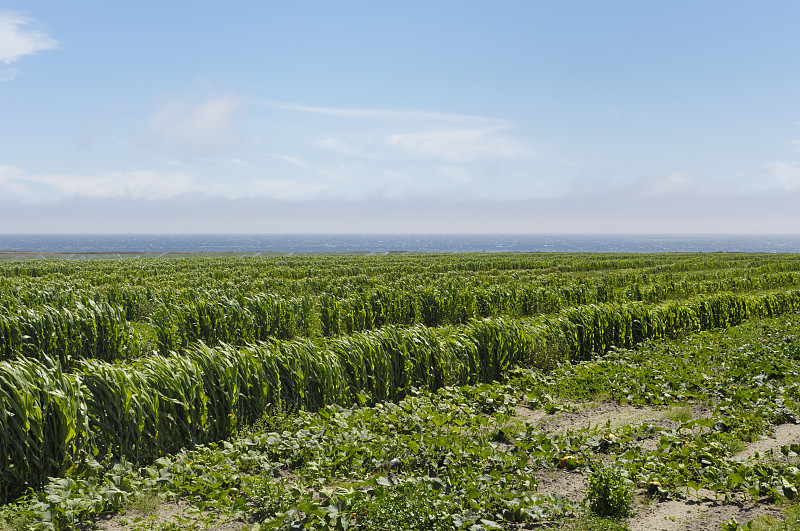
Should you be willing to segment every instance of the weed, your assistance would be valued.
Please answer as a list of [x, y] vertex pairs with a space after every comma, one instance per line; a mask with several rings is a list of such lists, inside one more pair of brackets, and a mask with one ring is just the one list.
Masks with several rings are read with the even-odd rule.
[[633, 498], [633, 483], [629, 478], [626, 470], [620, 467], [605, 467], [597, 462], [589, 480], [589, 488], [587, 494], [587, 499], [589, 503], [589, 507], [593, 513], [601, 517], [623, 518], [632, 515], [631, 505]]
[[261, 475], [249, 486], [249, 493], [251, 501], [255, 514], [259, 518], [272, 518], [277, 514], [289, 510], [295, 502], [295, 495], [287, 489], [287, 485], [285, 481], [276, 482], [265, 475]]
[[730, 531], [735, 529], [758, 531], [800, 531], [800, 506], [795, 504], [790, 506], [783, 515], [778, 517], [771, 515], [766, 515], [758, 518], [741, 527], [729, 527]]
[[366, 503], [355, 508], [358, 515], [356, 529], [372, 530], [381, 529], [401, 529], [411, 531], [417, 530], [432, 531], [443, 531], [452, 529], [452, 521], [450, 515], [441, 498], [431, 489], [430, 485], [420, 482], [407, 484], [393, 488], [378, 489], [375, 496]]
[[147, 514], [151, 513], [156, 510], [163, 501], [161, 497], [154, 493], [140, 491], [136, 491], [125, 503], [125, 508], [135, 511]]
[[599, 517], [591, 513], [587, 513], [570, 520], [559, 521], [556, 528], [565, 531], [628, 531], [628, 527], [617, 520]]
[[669, 411], [668, 416], [669, 419], [679, 422], [684, 423], [692, 419], [693, 417], [692, 413], [691, 408], [687, 407], [678, 407]]

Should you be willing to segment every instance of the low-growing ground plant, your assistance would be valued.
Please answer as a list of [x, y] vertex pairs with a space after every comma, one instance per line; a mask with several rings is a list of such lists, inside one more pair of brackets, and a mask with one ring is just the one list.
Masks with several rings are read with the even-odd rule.
[[272, 518], [277, 514], [288, 511], [294, 504], [297, 497], [297, 491], [291, 492], [285, 480], [275, 481], [273, 477], [263, 474], [254, 479], [248, 489], [251, 504], [255, 512], [255, 517], [259, 519], [265, 519]]
[[622, 518], [633, 515], [631, 508], [634, 486], [626, 470], [620, 467], [612, 466], [607, 467], [597, 462], [588, 480], [589, 486], [587, 494], [587, 500], [591, 511], [599, 517]]

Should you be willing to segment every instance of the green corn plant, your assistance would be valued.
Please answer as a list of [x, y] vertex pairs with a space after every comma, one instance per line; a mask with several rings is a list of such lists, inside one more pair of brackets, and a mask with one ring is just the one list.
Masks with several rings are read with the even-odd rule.
[[44, 357], [41, 361], [22, 358], [17, 360], [0, 362], [0, 499], [7, 501], [20, 496], [26, 489], [39, 487], [51, 476], [57, 477], [80, 468], [91, 453], [87, 410], [82, 394], [80, 381], [64, 373], [57, 361]]

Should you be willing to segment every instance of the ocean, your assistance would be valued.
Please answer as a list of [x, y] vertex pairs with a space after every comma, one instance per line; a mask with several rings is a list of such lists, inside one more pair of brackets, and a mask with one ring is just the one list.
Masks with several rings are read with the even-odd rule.
[[150, 253], [211, 253], [218, 252], [248, 254], [271, 253], [453, 253], [476, 252], [614, 252], [637, 253], [672, 252], [721, 252], [800, 253], [800, 235], [268, 235], [246, 234], [168, 234], [164, 235], [144, 234], [113, 235], [107, 234], [0, 234], [0, 249], [6, 257], [14, 253], [73, 253], [77, 254]]

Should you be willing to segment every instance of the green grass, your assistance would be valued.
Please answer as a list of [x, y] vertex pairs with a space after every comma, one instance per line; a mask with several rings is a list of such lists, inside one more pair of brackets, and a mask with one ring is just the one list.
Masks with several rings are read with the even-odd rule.
[[692, 411], [690, 407], [680, 406], [682, 407], [673, 408], [669, 410], [667, 417], [668, 418], [674, 421], [683, 423], [688, 421], [693, 418]]

